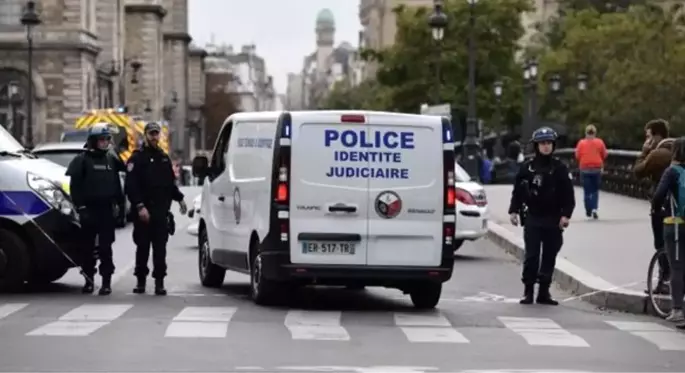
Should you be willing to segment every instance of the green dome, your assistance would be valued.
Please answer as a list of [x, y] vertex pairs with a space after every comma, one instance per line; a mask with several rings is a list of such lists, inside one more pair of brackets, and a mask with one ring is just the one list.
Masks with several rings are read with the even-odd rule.
[[327, 24], [334, 25], [335, 23], [334, 16], [331, 10], [326, 8], [320, 11], [317, 16], [316, 21], [317, 24]]

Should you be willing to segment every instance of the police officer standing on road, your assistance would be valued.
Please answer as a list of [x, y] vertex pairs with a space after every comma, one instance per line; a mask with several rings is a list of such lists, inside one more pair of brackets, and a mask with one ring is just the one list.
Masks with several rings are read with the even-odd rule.
[[536, 300], [537, 304], [558, 305], [558, 302], [551, 297], [550, 288], [557, 255], [563, 244], [563, 231], [569, 224], [575, 205], [574, 189], [568, 168], [557, 158], [552, 156], [556, 143], [557, 133], [549, 127], [541, 127], [531, 135], [535, 153], [533, 159], [523, 163], [516, 177], [509, 208], [510, 220], [513, 225], [519, 225], [519, 216], [524, 229], [525, 256], [523, 265], [522, 278], [525, 288], [521, 304], [533, 304], [535, 282], [539, 283], [539, 290]]
[[144, 143], [142, 147], [134, 152], [129, 159], [127, 166], [126, 191], [135, 214], [133, 235], [133, 239], [136, 245], [136, 264], [134, 274], [137, 278], [137, 284], [133, 292], [139, 294], [145, 293], [146, 280], [149, 270], [147, 266], [151, 247], [153, 252], [153, 269], [152, 276], [155, 280], [155, 295], [166, 295], [164, 284], [167, 269], [166, 262], [166, 246], [169, 235], [169, 217], [172, 200], [179, 201], [181, 208], [181, 213], [185, 214], [187, 210], [183, 195], [176, 185], [171, 159], [159, 146], [161, 127], [157, 122], [148, 122], [144, 129]]
[[111, 134], [108, 123], [97, 123], [90, 128], [86, 144], [86, 151], [75, 157], [70, 163], [66, 173], [70, 178], [70, 187], [72, 199], [77, 208], [83, 232], [84, 246], [82, 267], [86, 283], [82, 289], [83, 293], [92, 293], [94, 289], [93, 279], [96, 272], [96, 265], [95, 252], [97, 250], [100, 262], [99, 271], [102, 278], [102, 285], [99, 291], [99, 295], [109, 295], [111, 291], [111, 277], [115, 269], [113, 261], [112, 245], [115, 240], [115, 220], [118, 215], [118, 202], [123, 196], [119, 175], [120, 161], [110, 153]]

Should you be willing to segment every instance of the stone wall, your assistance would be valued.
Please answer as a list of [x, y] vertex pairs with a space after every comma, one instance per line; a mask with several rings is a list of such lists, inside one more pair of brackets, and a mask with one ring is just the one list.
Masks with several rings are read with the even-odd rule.
[[190, 106], [194, 108], [203, 104], [205, 100], [205, 72], [204, 59], [207, 54], [204, 50], [197, 48], [192, 48], [189, 52], [189, 64], [188, 68], [189, 82], [189, 98]]

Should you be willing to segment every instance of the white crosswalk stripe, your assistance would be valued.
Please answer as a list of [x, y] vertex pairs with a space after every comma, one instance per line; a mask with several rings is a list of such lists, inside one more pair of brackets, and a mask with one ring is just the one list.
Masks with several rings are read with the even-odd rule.
[[[377, 325], [363, 321], [339, 311], [285, 310], [263, 309], [271, 321], [268, 330], [294, 341], [315, 341], [350, 342], [377, 336], [371, 328], [383, 328], [407, 343], [436, 344], [475, 344], [488, 343], [482, 339], [482, 335], [467, 327], [462, 328], [453, 323], [460, 318], [448, 318], [446, 314], [439, 311], [423, 312], [373, 312], [369, 314], [382, 321]], [[130, 334], [131, 328], [117, 328], [128, 321], [139, 321], [147, 305], [121, 304], [84, 304], [68, 308], [61, 308], [53, 317], [45, 306], [17, 302], [0, 304], [0, 336], [55, 337], [83, 337], [92, 335], [105, 336], [124, 331]], [[164, 328], [148, 335], [152, 338], [201, 339], [222, 339], [235, 337], [241, 333], [230, 333], [237, 314], [239, 322], [249, 321], [252, 313], [261, 311], [252, 307], [242, 311], [240, 307], [222, 306], [190, 306], [178, 304], [178, 309], [167, 310], [166, 316], [155, 316], [155, 321], [145, 325], [160, 325]], [[542, 318], [499, 316], [495, 318], [506, 328], [492, 327], [507, 338], [522, 338], [530, 346], [591, 347], [581, 335], [592, 338], [592, 333], [578, 335], [564, 328], [552, 319]], [[666, 325], [655, 322], [596, 320], [594, 326], [584, 326], [583, 329], [595, 329], [599, 326], [612, 333], [623, 333], [637, 343], [649, 343], [664, 351], [685, 351], [685, 335]], [[130, 311], [134, 307], [144, 307], [134, 312]], [[258, 323], [253, 326], [258, 327], [266, 324]], [[54, 318], [45, 320], [46, 315]]]
[[410, 342], [424, 343], [428, 342], [439, 343], [469, 343], [468, 339], [452, 327], [449, 321], [442, 315], [438, 313], [426, 314], [398, 313], [394, 314], [395, 323], [402, 331]]
[[120, 317], [134, 305], [130, 304], [109, 304], [105, 305], [99, 304], [85, 304], [72, 310], [60, 317], [57, 321], [46, 324], [28, 333], [27, 336], [85, 336], [89, 335]]
[[512, 317], [498, 317], [499, 320], [509, 329], [523, 337], [529, 345], [536, 346], [552, 346], [575, 347], [590, 347], [590, 345], [582, 338], [569, 332], [550, 319], [544, 318]]
[[652, 322], [613, 321], [605, 321], [609, 324], [620, 330], [624, 331], [641, 338], [657, 346], [660, 350], [675, 351], [685, 351], [685, 334], [681, 333], [662, 325]]
[[346, 329], [340, 325], [341, 312], [337, 311], [316, 311], [292, 310], [287, 313], [285, 320], [285, 324], [291, 334], [293, 339], [300, 340], [315, 340], [338, 341], [349, 341], [350, 337]]
[[200, 338], [223, 338], [227, 335], [229, 323], [237, 310], [237, 307], [185, 307], [173, 320], [168, 327], [165, 333], [165, 337]]

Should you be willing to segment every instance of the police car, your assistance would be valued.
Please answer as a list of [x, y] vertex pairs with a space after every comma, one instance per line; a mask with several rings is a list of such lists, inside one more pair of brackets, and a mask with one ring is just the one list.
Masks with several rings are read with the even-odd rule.
[[193, 220], [186, 229], [187, 233], [194, 236], [198, 236], [199, 232], [199, 221], [201, 209], [201, 195], [197, 195], [193, 201], [192, 208], [187, 212], [187, 216]]
[[78, 261], [79, 235], [80, 230], [76, 213], [65, 188], [69, 182], [65, 174], [66, 168], [42, 159], [37, 159], [23, 148], [4, 128], [0, 126], [0, 206], [0, 292], [20, 290], [26, 281], [34, 283], [47, 283], [59, 279]]
[[462, 246], [465, 241], [474, 241], [486, 236], [488, 229], [488, 203], [485, 190], [482, 185], [472, 180], [468, 173], [457, 163], [455, 163], [455, 186], [457, 203], [456, 206], [456, 226], [454, 248], [455, 253]]
[[251, 275], [251, 298], [258, 304], [269, 304], [292, 285], [380, 286], [400, 289], [409, 294], [416, 308], [433, 308], [438, 303], [443, 283], [452, 277], [455, 226], [454, 145], [449, 119], [441, 117], [379, 112], [309, 111], [305, 112], [262, 112], [233, 114], [223, 123], [210, 161], [202, 156], [193, 161], [195, 177], [208, 176], [203, 188], [199, 235], [199, 274], [202, 285], [210, 287], [221, 287], [227, 269]]

